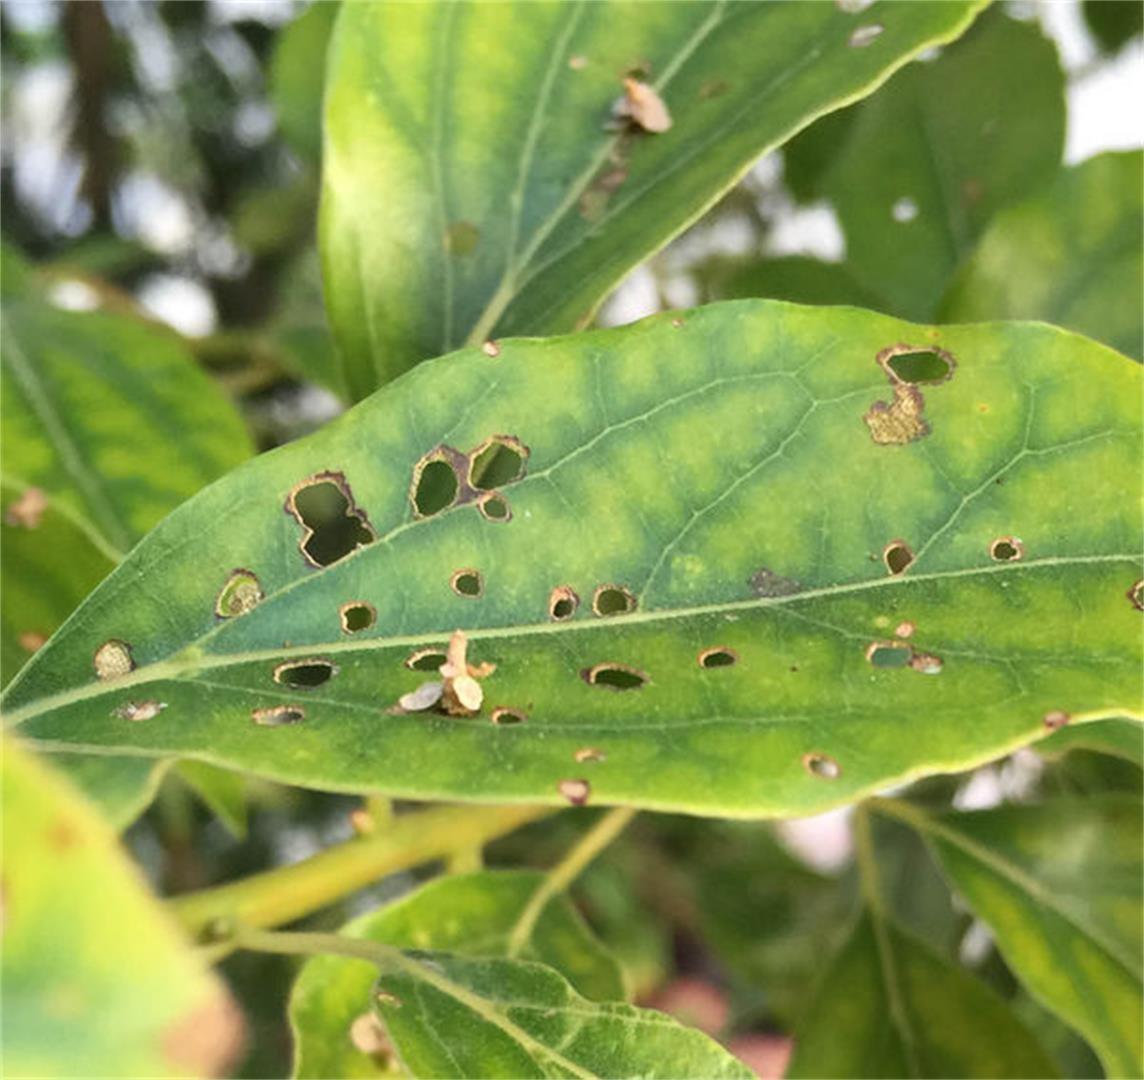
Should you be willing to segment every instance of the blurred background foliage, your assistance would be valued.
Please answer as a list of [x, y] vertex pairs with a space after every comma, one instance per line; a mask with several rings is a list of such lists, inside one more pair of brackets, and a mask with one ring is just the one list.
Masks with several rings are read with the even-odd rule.
[[[309, 432], [341, 410], [315, 247], [324, 48], [337, 5], [273, 0], [6, 0], [1, 6], [3, 291], [69, 312], [99, 310], [149, 326], [179, 347], [236, 405], [258, 450]], [[629, 277], [602, 310], [601, 322], [621, 323], [654, 311], [744, 295], [859, 305], [914, 319], [1038, 318], [1063, 323], [1141, 358], [1141, 100], [1144, 63], [1139, 2], [998, 4], [961, 41], [908, 67], [868, 100], [819, 120], [779, 152], [766, 156], [717, 208]], [[577, 893], [590, 922], [620, 958], [634, 994], [724, 1038], [764, 1075], [778, 1075], [790, 1046], [785, 1038], [857, 903], [845, 813], [811, 823], [745, 824], [646, 815], [587, 872]], [[126, 836], [159, 891], [179, 893], [293, 861], [349, 836], [356, 800], [281, 787], [204, 767], [179, 766], [162, 780], [157, 800]], [[1101, 1075], [1088, 1047], [1020, 990], [981, 926], [953, 901], [930, 856], [913, 832], [880, 821], [878, 843], [900, 921], [1011, 997], [1071, 1076]], [[967, 777], [931, 779], [915, 794], [939, 806], [972, 807], [1051, 794], [1141, 789], [1140, 759], [1130, 737], [1118, 757], [1082, 746], [1053, 756], [1028, 752]], [[282, 1075], [290, 1058], [285, 1012], [290, 960], [239, 954], [222, 965], [251, 1023], [243, 1076]], [[539, 823], [495, 844], [488, 863], [550, 866], [595, 817], [585, 810]], [[39, 594], [47, 634], [110, 567], [114, 559], [77, 541], [51, 604]], [[410, 888], [419, 876], [403, 872], [305, 921], [326, 930]], [[10, 520], [3, 525], [6, 593], [39, 572], [26, 533]], [[39, 642], [4, 631], [6, 680]], [[64, 535], [74, 522], [49, 522]]]

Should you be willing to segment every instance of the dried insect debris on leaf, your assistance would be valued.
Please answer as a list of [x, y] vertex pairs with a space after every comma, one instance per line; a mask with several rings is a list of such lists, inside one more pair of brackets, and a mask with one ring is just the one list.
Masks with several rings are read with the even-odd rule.
[[671, 128], [673, 122], [669, 110], [657, 92], [649, 84], [630, 76], [623, 79], [624, 95], [613, 104], [613, 119], [628, 121], [647, 132], [657, 134], [665, 132]]
[[439, 668], [441, 681], [426, 682], [415, 690], [404, 695], [398, 701], [397, 712], [421, 712], [439, 706], [441, 711], [452, 716], [474, 716], [480, 711], [483, 700], [483, 691], [478, 680], [485, 679], [495, 671], [497, 665], [485, 662], [477, 666], [467, 662], [467, 638], [463, 631], [456, 630], [450, 640], [445, 660]]

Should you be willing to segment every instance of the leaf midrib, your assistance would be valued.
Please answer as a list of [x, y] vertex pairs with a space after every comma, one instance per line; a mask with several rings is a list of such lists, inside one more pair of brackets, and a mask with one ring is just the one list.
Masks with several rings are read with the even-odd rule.
[[[1139, 560], [1137, 553], [1084, 556], [1061, 556], [914, 575], [896, 575], [816, 588], [780, 597], [759, 597], [684, 607], [651, 609], [613, 617], [475, 628], [465, 631], [472, 641], [539, 635], [573, 633], [674, 620], [782, 607], [802, 601], [850, 595], [865, 591], [909, 584], [998, 574], [1007, 575], [1046, 568], [1106, 564]], [[121, 679], [93, 682], [32, 702], [3, 716], [5, 725], [13, 727], [61, 707], [108, 694], [116, 694], [129, 687], [252, 662], [299, 657], [438, 645], [447, 631], [438, 629], [418, 634], [357, 640], [343, 640], [228, 653], [207, 654], [195, 643], [168, 658], [141, 667]]]

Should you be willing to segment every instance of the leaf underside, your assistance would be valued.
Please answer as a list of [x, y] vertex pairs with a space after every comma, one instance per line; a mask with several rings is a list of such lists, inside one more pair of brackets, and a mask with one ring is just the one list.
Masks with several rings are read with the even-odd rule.
[[[1140, 715], [1139, 516], [1131, 492], [1141, 456], [1140, 367], [1104, 347], [1042, 324], [925, 328], [865, 312], [744, 300], [565, 339], [505, 341], [497, 358], [472, 348], [424, 365], [315, 435], [251, 461], [183, 506], [154, 531], [28, 666], [4, 698], [5, 713], [29, 737], [86, 749], [195, 757], [315, 788], [469, 800], [618, 803], [730, 816], [805, 815], [901, 778], [970, 767], [1040, 737], [1062, 721]], [[392, 712], [397, 699], [436, 675], [405, 666], [416, 650], [444, 648], [454, 628], [468, 632], [470, 663], [495, 662], [478, 716]], [[453, 506], [418, 518], [409, 495], [417, 463], [441, 459], [460, 470]], [[127, 644], [137, 670], [107, 681], [94, 678], [91, 657], [109, 639]], [[946, 381], [905, 386], [889, 347], [928, 352], [916, 372], [955, 365]], [[235, 599], [235, 567], [253, 576], [264, 599], [243, 615], [219, 617], [220, 595]], [[523, 479], [477, 453], [492, 435], [515, 447]], [[509, 517], [486, 517], [477, 492], [497, 473]], [[326, 503], [315, 536], [283, 507]], [[373, 625], [345, 632], [345, 604]], [[457, 573], [475, 571], [476, 596], [460, 591]], [[311, 565], [357, 543], [363, 545], [324, 567]], [[490, 468], [484, 479], [466, 472], [477, 457]], [[594, 615], [593, 597], [619, 613]]]

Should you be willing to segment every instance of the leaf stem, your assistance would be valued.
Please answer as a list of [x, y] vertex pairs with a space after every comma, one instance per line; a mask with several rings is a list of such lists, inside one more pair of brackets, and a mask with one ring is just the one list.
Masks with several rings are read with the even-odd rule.
[[556, 895], [565, 891], [593, 859], [617, 837], [635, 816], [637, 809], [629, 807], [620, 807], [609, 810], [549, 873], [535, 891], [514, 925], [508, 939], [507, 954], [510, 958], [516, 957], [529, 941], [538, 918], [549, 901]]
[[331, 847], [306, 860], [249, 877], [244, 880], [191, 893], [169, 901], [178, 919], [196, 936], [215, 921], [253, 928], [278, 926], [304, 916], [388, 874], [478, 847], [527, 823], [556, 812], [552, 808], [530, 805], [484, 806], [441, 806], [396, 817], [391, 825], [371, 835], [357, 837]]

